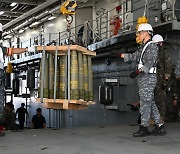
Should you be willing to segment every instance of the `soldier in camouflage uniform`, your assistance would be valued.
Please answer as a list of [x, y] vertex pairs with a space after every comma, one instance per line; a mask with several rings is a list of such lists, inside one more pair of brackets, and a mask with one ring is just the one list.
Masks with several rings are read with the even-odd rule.
[[170, 77], [172, 68], [172, 66], [169, 54], [167, 53], [166, 49], [163, 44], [164, 41], [162, 36], [158, 34], [153, 36], [152, 40], [158, 45], [159, 49], [157, 63], [157, 82], [155, 90], [155, 101], [161, 116], [161, 118], [163, 121], [166, 115], [166, 88], [167, 82]]
[[180, 121], [180, 89], [179, 91], [180, 83], [180, 78], [176, 78], [176, 85], [174, 99], [173, 104], [177, 109], [178, 113], [177, 117], [178, 116], [176, 119], [176, 121]]
[[156, 65], [158, 53], [158, 48], [156, 44], [152, 41], [151, 42], [151, 38], [153, 31], [152, 26], [149, 24], [140, 24], [137, 32], [139, 33], [139, 38], [143, 44], [143, 48], [142, 48], [133, 54], [122, 54], [121, 57], [124, 58], [125, 62], [130, 60], [134, 60], [138, 62], [138, 66], [137, 70], [131, 73], [130, 76], [132, 78], [136, 78], [134, 77], [139, 76], [138, 80], [139, 92], [140, 100], [140, 104], [141, 122], [139, 130], [135, 133], [132, 135], [135, 137], [142, 137], [151, 134], [148, 132], [149, 120], [151, 116], [155, 121], [155, 129], [153, 130], [153, 134], [162, 135], [166, 133], [163, 123], [161, 121], [159, 112], [154, 100], [154, 91], [156, 84], [157, 80], [156, 73]]
[[177, 121], [179, 121], [180, 120], [179, 113], [179, 104], [180, 106], [179, 98], [180, 100], [179, 96], [180, 90], [178, 89], [180, 85], [179, 80], [176, 80], [176, 77], [175, 70], [173, 67], [170, 79], [167, 85], [167, 97], [166, 102], [167, 106], [166, 113], [167, 120], [172, 122]]

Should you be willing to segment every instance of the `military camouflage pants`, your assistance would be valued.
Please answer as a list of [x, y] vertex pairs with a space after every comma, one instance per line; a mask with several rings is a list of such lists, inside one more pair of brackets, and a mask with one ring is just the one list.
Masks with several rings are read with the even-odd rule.
[[155, 101], [158, 109], [161, 116], [164, 117], [166, 116], [166, 92], [164, 89], [163, 91], [160, 85], [156, 85], [155, 92]]
[[156, 85], [157, 79], [155, 74], [144, 74], [144, 75], [139, 77], [138, 82], [139, 89], [140, 103], [141, 122], [141, 125], [145, 127], [149, 126], [149, 120], [151, 116], [154, 119], [155, 123], [155, 124], [159, 125], [161, 124], [160, 115], [157, 107], [154, 100], [154, 90]]
[[168, 121], [174, 122], [179, 119], [178, 112], [178, 106], [174, 106], [173, 104], [174, 98], [173, 93], [169, 92], [167, 94], [166, 104], [167, 104], [166, 114], [167, 120]]
[[4, 109], [4, 93], [5, 95], [4, 86], [4, 70], [0, 69], [0, 118], [2, 114]]

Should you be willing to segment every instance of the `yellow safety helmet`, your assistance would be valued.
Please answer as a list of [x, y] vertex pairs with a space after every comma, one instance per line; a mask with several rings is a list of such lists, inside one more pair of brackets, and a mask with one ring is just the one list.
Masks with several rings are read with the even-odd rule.
[[148, 20], [146, 16], [142, 16], [140, 17], [139, 17], [137, 21], [136, 30], [138, 30], [140, 24], [148, 23]]
[[138, 24], [147, 23], [148, 23], [148, 20], [146, 16], [141, 16], [143, 17], [139, 17], [137, 21]]

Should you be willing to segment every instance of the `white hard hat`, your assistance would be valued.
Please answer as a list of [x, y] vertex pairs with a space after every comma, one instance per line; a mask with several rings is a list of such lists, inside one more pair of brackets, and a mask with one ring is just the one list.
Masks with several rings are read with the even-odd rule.
[[0, 22], [0, 30], [2, 33], [2, 24]]
[[138, 28], [137, 32], [146, 31], [153, 32], [153, 29], [151, 25], [147, 23], [143, 24], [140, 24]]
[[162, 42], [164, 41], [163, 37], [161, 35], [157, 34], [155, 35], [154, 35], [152, 39], [155, 43]]

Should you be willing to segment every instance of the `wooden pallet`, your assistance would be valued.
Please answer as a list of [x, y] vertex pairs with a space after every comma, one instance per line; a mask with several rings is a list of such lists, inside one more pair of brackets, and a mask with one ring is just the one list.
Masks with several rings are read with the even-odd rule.
[[[43, 101], [43, 106], [44, 108], [57, 109], [63, 109], [78, 110], [88, 109], [89, 104], [90, 105], [94, 105], [96, 103], [94, 102], [88, 102], [81, 100], [70, 100], [70, 103], [68, 103], [68, 100], [62, 99], [55, 99], [57, 100], [52, 99], [48, 99], [44, 98]], [[36, 102], [40, 103], [40, 99], [38, 98], [37, 97]]]
[[26, 48], [10, 48], [8, 49], [13, 50], [13, 54], [20, 54], [28, 51], [27, 50]]
[[[84, 54], [94, 56], [96, 56], [96, 52], [91, 51], [81, 46], [77, 45], [71, 45], [70, 48], [71, 52], [73, 50], [80, 51]], [[56, 46], [35, 46], [35, 50], [40, 52], [43, 51], [44, 47], [47, 52], [55, 53], [56, 49]], [[68, 49], [68, 48], [67, 44], [66, 46], [57, 46], [58, 54], [59, 55], [65, 55]], [[13, 48], [13, 54], [20, 54], [28, 51], [27, 48]]]
[[[73, 50], [77, 51], [81, 51], [82, 53], [87, 55], [96, 56], [96, 52], [95, 52], [88, 50], [85, 48], [81, 46], [75, 45], [71, 45], [70, 48], [71, 52]], [[36, 49], [38, 51], [43, 51], [44, 48], [47, 52], [55, 53], [56, 49], [56, 46], [44, 46], [46, 47], [42, 46], [37, 46]], [[57, 49], [58, 51], [58, 55], [65, 55], [68, 49], [68, 48], [67, 44], [66, 46], [58, 46]]]

